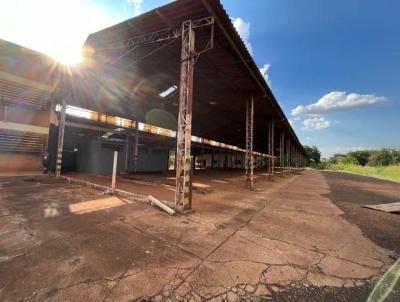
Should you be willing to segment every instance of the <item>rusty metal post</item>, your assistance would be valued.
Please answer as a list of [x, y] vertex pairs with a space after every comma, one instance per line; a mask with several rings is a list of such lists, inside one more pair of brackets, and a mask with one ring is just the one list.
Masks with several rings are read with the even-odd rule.
[[284, 132], [282, 132], [281, 137], [281, 167], [281, 171], [283, 175], [285, 168], [286, 165], [285, 160], [286, 162], [285, 153], [285, 136]]
[[211, 169], [214, 169], [214, 149], [212, 149], [211, 160]]
[[218, 149], [218, 169], [221, 169], [221, 156], [222, 152], [221, 149]]
[[290, 138], [288, 140], [288, 164], [289, 172], [293, 171], [292, 170], [292, 146], [291, 142], [292, 142]]
[[113, 159], [112, 179], [111, 189], [113, 194], [115, 193], [116, 183], [117, 166], [118, 162], [118, 151], [115, 150], [114, 152]]
[[299, 168], [300, 166], [300, 157], [299, 150], [300, 149], [296, 148], [296, 167]]
[[268, 123], [268, 173], [271, 175], [272, 172], [271, 167], [272, 162], [271, 157], [272, 151], [271, 153], [272, 139], [272, 134], [271, 136], [272, 130], [272, 122]]
[[64, 141], [65, 127], [66, 112], [67, 106], [65, 99], [64, 98], [61, 105], [61, 109], [59, 117], [59, 122], [58, 141], [57, 152], [55, 173], [56, 177], [60, 177], [61, 175], [62, 164], [63, 150]]
[[137, 172], [138, 162], [138, 153], [139, 135], [139, 123], [136, 119], [135, 124], [135, 133], [133, 149], [133, 172], [135, 173]]
[[271, 122], [271, 157], [271, 175], [274, 175], [275, 171], [275, 146], [274, 142], [275, 136], [275, 122], [273, 119]]
[[246, 105], [246, 155], [245, 159], [246, 181], [246, 185], [248, 189], [253, 189], [253, 170], [254, 166], [253, 149], [253, 142], [254, 110], [254, 100], [252, 96], [251, 98], [247, 100]]
[[282, 166], [282, 133], [280, 133], [279, 136], [279, 167], [281, 170]]
[[125, 172], [128, 173], [129, 171], [129, 163], [131, 156], [130, 152], [131, 142], [130, 134], [131, 134], [128, 130], [127, 132], [126, 137], [126, 141], [125, 158]]
[[189, 209], [192, 208], [192, 188], [191, 190], [193, 183], [193, 177], [195, 166], [194, 157], [192, 156], [190, 156], [190, 173], [189, 182], [190, 180], [189, 188], [190, 186], [189, 195], [189, 203], [188, 207]]
[[290, 166], [289, 161], [289, 145], [290, 139], [287, 139], [285, 149], [286, 149], [285, 151], [286, 155], [285, 158], [286, 170], [288, 170]]
[[182, 41], [181, 60], [180, 83], [179, 108], [177, 132], [176, 180], [175, 201], [175, 208], [178, 210], [190, 209], [190, 186], [191, 182], [190, 177], [191, 171], [191, 144], [192, 122], [192, 108], [193, 86], [193, 79], [195, 59], [195, 34], [192, 25], [192, 20], [183, 22], [182, 27]]

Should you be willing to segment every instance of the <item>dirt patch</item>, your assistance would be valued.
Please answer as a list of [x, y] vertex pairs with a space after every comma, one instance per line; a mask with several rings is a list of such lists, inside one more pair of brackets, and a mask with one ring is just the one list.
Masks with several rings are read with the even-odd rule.
[[325, 195], [344, 212], [343, 217], [350, 222], [358, 226], [366, 236], [380, 246], [395, 251], [400, 256], [400, 214], [387, 213], [365, 208], [361, 205], [368, 204], [378, 204], [400, 202], [400, 184], [388, 181], [345, 173], [335, 172], [322, 172], [330, 188], [330, 192]]

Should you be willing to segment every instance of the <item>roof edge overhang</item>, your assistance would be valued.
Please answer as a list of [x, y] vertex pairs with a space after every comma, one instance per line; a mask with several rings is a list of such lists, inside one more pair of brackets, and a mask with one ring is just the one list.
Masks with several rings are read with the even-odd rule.
[[[278, 102], [272, 92], [265, 79], [262, 75], [253, 58], [244, 43], [239, 34], [231, 22], [226, 22], [231, 25], [231, 32], [236, 32], [236, 43], [234, 39], [226, 29], [222, 23], [218, 14], [209, 2], [208, 0], [200, 0], [211, 15], [211, 16], [215, 18], [216, 23], [225, 36], [228, 41], [244, 64], [255, 82], [260, 89], [262, 93], [264, 98], [269, 98], [271, 101], [274, 108], [275, 108], [285, 124], [297, 142], [299, 146], [301, 146], [303, 152], [305, 152], [304, 148], [284, 113]], [[223, 7], [220, 3], [221, 8], [220, 12], [223, 16], [222, 17], [226, 19], [230, 19]], [[239, 46], [235, 44], [239, 42]]]

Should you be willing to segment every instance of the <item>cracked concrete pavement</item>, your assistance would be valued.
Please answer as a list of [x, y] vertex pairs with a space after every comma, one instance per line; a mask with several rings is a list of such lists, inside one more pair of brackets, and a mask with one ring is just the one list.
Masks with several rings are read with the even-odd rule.
[[212, 188], [208, 194], [195, 194], [194, 211], [185, 216], [172, 217], [144, 203], [119, 199], [115, 206], [105, 209], [96, 209], [82, 214], [72, 213], [70, 205], [105, 198], [98, 190], [49, 179], [31, 183], [4, 180], [0, 192], [0, 297], [2, 301], [126, 301], [145, 299], [151, 301], [228, 301], [251, 300], [257, 297], [276, 298], [289, 288], [324, 288], [357, 289], [379, 277], [393, 261], [394, 253], [379, 246], [363, 235], [362, 231], [342, 217], [343, 212], [326, 197], [330, 190], [327, 180], [319, 172], [305, 171], [299, 175], [271, 178], [260, 173], [255, 180], [256, 190], [247, 192], [240, 178], [221, 173], [220, 181], [203, 182]]

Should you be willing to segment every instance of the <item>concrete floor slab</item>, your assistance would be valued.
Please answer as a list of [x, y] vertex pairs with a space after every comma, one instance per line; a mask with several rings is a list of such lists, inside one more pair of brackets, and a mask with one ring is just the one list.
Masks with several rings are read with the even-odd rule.
[[[334, 205], [329, 197], [331, 188], [327, 180], [319, 172], [307, 171], [301, 175], [278, 177], [271, 181], [268, 175], [257, 174], [255, 191], [245, 190], [242, 176], [236, 172], [202, 173], [195, 180], [202, 189], [194, 193], [194, 210], [187, 215], [172, 217], [145, 203], [133, 200], [105, 197], [101, 191], [48, 178], [26, 180], [11, 178], [4, 179], [0, 192], [0, 297], [2, 301], [13, 301], [24, 298], [29, 301], [129, 301], [145, 297], [154, 301], [199, 301], [203, 299], [218, 301], [249, 299], [267, 295], [278, 301], [285, 301], [293, 290], [298, 298], [310, 293], [323, 298], [327, 289], [334, 295], [346, 287], [349, 301], [353, 301], [357, 291], [365, 296], [364, 288], [393, 262], [393, 252], [377, 245], [363, 234], [361, 229], [342, 217], [347, 213]], [[151, 176], [139, 181], [118, 180], [123, 189], [135, 192], [145, 186], [145, 190], [162, 191], [159, 184], [169, 185], [170, 178], [157, 175], [151, 185], [146, 183]], [[91, 176], [91, 180], [102, 184], [106, 178]], [[381, 192], [386, 183], [371, 186]], [[361, 180], [353, 184], [359, 188]]]

